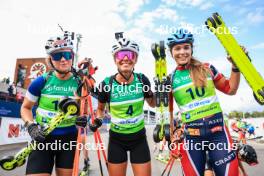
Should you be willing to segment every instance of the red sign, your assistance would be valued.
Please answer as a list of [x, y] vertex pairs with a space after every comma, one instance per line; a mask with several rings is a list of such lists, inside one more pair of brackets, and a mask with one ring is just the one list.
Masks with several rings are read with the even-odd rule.
[[19, 127], [20, 125], [19, 124], [13, 125], [15, 124], [11, 124], [9, 125], [8, 138], [17, 137], [19, 136], [19, 130], [20, 132]]

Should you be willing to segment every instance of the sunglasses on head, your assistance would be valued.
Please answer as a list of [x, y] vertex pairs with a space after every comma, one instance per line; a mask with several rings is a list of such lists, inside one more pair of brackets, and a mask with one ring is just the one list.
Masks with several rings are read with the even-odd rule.
[[60, 52], [52, 53], [50, 54], [53, 60], [56, 61], [60, 61], [62, 57], [66, 59], [64, 60], [70, 60], [74, 58], [74, 53], [71, 51], [62, 51]]
[[129, 60], [134, 60], [136, 57], [136, 53], [132, 51], [126, 50], [120, 50], [122, 51], [118, 51], [115, 55], [115, 58], [120, 61], [124, 59], [125, 57], [126, 55], [128, 59]]

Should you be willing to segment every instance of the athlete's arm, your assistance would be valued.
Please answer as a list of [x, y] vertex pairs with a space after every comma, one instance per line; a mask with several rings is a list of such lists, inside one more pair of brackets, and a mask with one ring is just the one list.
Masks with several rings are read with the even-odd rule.
[[216, 88], [221, 89], [226, 89], [223, 87], [227, 87], [228, 89], [228, 91], [224, 92], [229, 95], [235, 95], [238, 89], [240, 81], [240, 73], [238, 72], [233, 72], [232, 70], [231, 75], [229, 80], [224, 77], [222, 77], [219, 81], [215, 82], [215, 84]]
[[155, 96], [154, 94], [152, 98], [147, 98], [146, 100], [149, 106], [153, 108], [156, 106]]
[[232, 95], [236, 94], [237, 91], [239, 87], [240, 79], [240, 72], [237, 72], [231, 71], [231, 75], [229, 80], [230, 88], [229, 95]]
[[104, 89], [105, 85], [106, 85], [104, 81], [102, 81], [99, 86], [98, 93], [98, 104], [96, 113], [96, 117], [99, 118], [103, 118], [105, 114], [105, 107], [106, 103], [109, 103], [110, 101], [109, 93], [105, 92], [106, 89]]
[[144, 86], [145, 86], [147, 87], [143, 88], [144, 97], [150, 107], [154, 108], [156, 105], [155, 96], [151, 90], [151, 85], [149, 80], [143, 73], [142, 77], [142, 81]]
[[239, 86], [240, 78], [240, 73], [238, 72], [231, 71], [231, 75], [229, 79], [227, 79], [224, 75], [219, 72], [218, 71], [214, 66], [209, 64], [208, 66], [210, 70], [214, 83], [216, 88], [222, 92], [229, 95], [233, 95], [236, 94], [237, 91]]
[[24, 122], [32, 123], [34, 122], [33, 118], [32, 109], [35, 104], [36, 103], [29, 100], [29, 99], [25, 97], [25, 98], [21, 107], [21, 118], [22, 118]]
[[96, 113], [96, 117], [99, 118], [100, 118], [104, 117], [105, 113], [104, 114], [105, 108], [105, 103], [102, 103], [98, 101], [98, 105]]
[[33, 123], [34, 120], [33, 119], [32, 109], [35, 104], [38, 100], [41, 95], [41, 91], [45, 84], [45, 79], [43, 76], [39, 76], [41, 77], [36, 78], [30, 85], [26, 93], [26, 95], [21, 107], [21, 118], [25, 121], [23, 122]]

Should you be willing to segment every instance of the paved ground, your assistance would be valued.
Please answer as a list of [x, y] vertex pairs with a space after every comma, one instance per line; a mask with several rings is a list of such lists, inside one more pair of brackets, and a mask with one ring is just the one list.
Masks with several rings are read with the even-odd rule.
[[[264, 171], [264, 144], [254, 143], [256, 142], [249, 142], [254, 146], [257, 151], [258, 156], [259, 164], [255, 166], [249, 166], [245, 164], [244, 165], [247, 171], [249, 176], [254, 176], [263, 175]], [[150, 148], [151, 152], [152, 162], [152, 175], [155, 176], [160, 176], [165, 166], [166, 165], [158, 161], [153, 158], [155, 156], [154, 151], [153, 153], [155, 147], [152, 139], [152, 135], [153, 127], [148, 126], [150, 127], [147, 127], [147, 134]], [[90, 151], [91, 165], [91, 170], [90, 175], [92, 176], [96, 176], [100, 175], [98, 161], [97, 156], [95, 151]], [[0, 147], [0, 158], [7, 155], [11, 155], [13, 154], [21, 148], [22, 148], [24, 144], [20, 144], [18, 145], [14, 145], [10, 146]], [[15, 170], [7, 172], [8, 171], [3, 171], [0, 167], [0, 176], [21, 176], [25, 174], [25, 164], [23, 167], [17, 168]], [[175, 176], [181, 175], [180, 163], [179, 162], [175, 162], [171, 172], [171, 175]], [[103, 134], [102, 132], [102, 137], [106, 145], [108, 143], [107, 139], [108, 135], [105, 131]], [[127, 173], [128, 176], [132, 176], [133, 175], [132, 170], [130, 165], [129, 165]], [[104, 175], [107, 175], [105, 164], [103, 165], [104, 171]], [[93, 139], [92, 138], [89, 134], [88, 139], [89, 140]], [[81, 165], [80, 169], [82, 167], [82, 163]]]

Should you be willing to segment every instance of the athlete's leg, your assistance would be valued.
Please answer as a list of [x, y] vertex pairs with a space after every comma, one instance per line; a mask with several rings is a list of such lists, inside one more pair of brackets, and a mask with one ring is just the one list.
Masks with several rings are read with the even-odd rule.
[[209, 160], [209, 154], [207, 150], [206, 155], [206, 162], [204, 176], [214, 176], [214, 174], [212, 166]]
[[[88, 149], [87, 149], [84, 147], [82, 151], [83, 153], [84, 160], [84, 164], [83, 171], [87, 171], [90, 165], [90, 163], [88, 155]], [[81, 136], [82, 144], [85, 146], [87, 142], [87, 128], [81, 128]]]
[[109, 162], [108, 163], [108, 168], [109, 176], [126, 176], [127, 162], [125, 162], [117, 164]]
[[[184, 175], [188, 176], [191, 175], [193, 176], [204, 175], [205, 168], [206, 156], [205, 150], [202, 150], [202, 142], [196, 137], [193, 138], [189, 136], [186, 136], [186, 139], [184, 140], [183, 145], [180, 145], [180, 152], [182, 156], [181, 161], [181, 163], [183, 170]], [[193, 147], [190, 146], [191, 144]]]
[[[38, 150], [38, 149], [32, 151], [28, 158], [28, 160], [26, 168], [26, 175], [29, 176], [49, 176], [51, 175], [54, 164], [54, 155], [52, 151], [44, 149], [45, 150]], [[47, 142], [51, 142], [48, 138]]]
[[[55, 154], [55, 158], [56, 172], [58, 176], [70, 176], [72, 175], [75, 152], [76, 147], [75, 146], [71, 146], [72, 141], [76, 141], [77, 135], [77, 133], [72, 133], [74, 134], [69, 134], [56, 137], [61, 141], [62, 145], [62, 146], [66, 146], [69, 148], [62, 148], [57, 150]], [[69, 145], [66, 145], [67, 144]]]
[[207, 169], [206, 171], [205, 169], [204, 176], [214, 176], [214, 171], [212, 170]]
[[151, 175], [151, 171], [150, 152], [149, 147], [147, 142], [146, 137], [142, 138], [137, 140], [138, 141], [133, 142], [133, 145], [131, 145], [130, 152], [130, 160], [132, 164], [132, 166], [133, 172], [135, 176], [149, 176]]
[[139, 164], [132, 164], [132, 168], [133, 170], [134, 176], [151, 176], [151, 162], [149, 161], [150, 162]]
[[108, 168], [109, 176], [124, 176], [126, 175], [127, 163], [127, 150], [126, 150], [124, 145], [122, 142], [115, 138], [110, 136], [109, 140], [108, 149]]
[[56, 176], [72, 176], [72, 173], [73, 169], [68, 169], [60, 168], [56, 168]]
[[243, 175], [241, 176], [247, 176], [246, 170], [245, 169], [243, 165], [241, 160], [239, 159], [238, 158], [239, 169], [240, 173], [241, 171]]
[[214, 171], [217, 176], [223, 176], [227, 175], [238, 176], [238, 160], [236, 155], [236, 151], [232, 149], [232, 144], [233, 142], [226, 126], [223, 126], [223, 131], [218, 132], [214, 133], [214, 137], [210, 142], [215, 144], [216, 148], [213, 150], [209, 150], [209, 155], [212, 165]]

